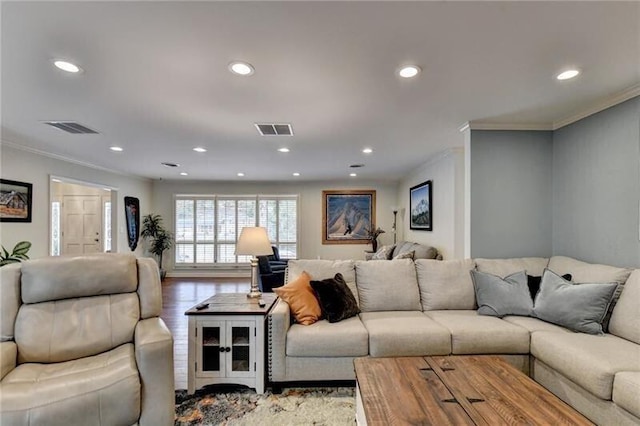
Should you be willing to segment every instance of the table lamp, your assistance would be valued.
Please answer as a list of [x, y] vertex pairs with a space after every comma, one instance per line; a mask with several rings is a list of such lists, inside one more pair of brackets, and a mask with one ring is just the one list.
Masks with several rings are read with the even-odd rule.
[[258, 276], [258, 261], [257, 256], [268, 255], [273, 254], [273, 250], [265, 227], [244, 227], [241, 231], [236, 247], [236, 255], [248, 255], [252, 256], [251, 261], [251, 289], [247, 297], [252, 298], [259, 298], [261, 295], [257, 282]]

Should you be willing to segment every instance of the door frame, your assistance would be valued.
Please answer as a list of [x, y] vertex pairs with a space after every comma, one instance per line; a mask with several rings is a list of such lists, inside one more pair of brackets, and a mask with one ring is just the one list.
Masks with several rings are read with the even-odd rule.
[[[106, 189], [110, 190], [111, 212], [111, 252], [117, 252], [118, 244], [118, 239], [117, 204], [119, 188], [114, 186], [95, 182], [84, 181], [59, 175], [49, 174], [49, 181], [48, 214], [48, 252], [51, 256], [52, 238], [52, 202], [57, 201], [54, 192], [54, 183], [66, 183], [84, 186], [93, 188]], [[101, 244], [104, 244], [105, 235], [102, 235], [102, 239]], [[104, 226], [103, 220], [100, 226]]]

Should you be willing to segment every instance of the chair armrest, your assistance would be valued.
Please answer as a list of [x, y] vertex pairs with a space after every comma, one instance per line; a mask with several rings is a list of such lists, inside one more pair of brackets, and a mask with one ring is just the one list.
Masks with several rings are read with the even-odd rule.
[[268, 346], [268, 365], [269, 381], [275, 382], [280, 381], [285, 381], [286, 377], [286, 336], [291, 323], [290, 310], [289, 305], [281, 299], [278, 299], [275, 306], [271, 311], [268, 318], [269, 333]]
[[173, 337], [161, 318], [155, 317], [139, 321], [136, 327], [134, 340], [136, 361], [141, 379], [142, 387], [141, 413], [139, 426], [152, 425], [174, 425], [175, 397], [173, 355]]
[[0, 342], [0, 380], [2, 379], [17, 366], [17, 346], [15, 342], [11, 341]]

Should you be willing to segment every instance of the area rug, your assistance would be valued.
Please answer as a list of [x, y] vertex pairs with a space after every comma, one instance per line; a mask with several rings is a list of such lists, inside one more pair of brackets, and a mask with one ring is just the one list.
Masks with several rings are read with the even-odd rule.
[[202, 425], [249, 426], [260, 425], [265, 426], [304, 425], [327, 426], [355, 425], [355, 389], [350, 387], [300, 388], [284, 388], [282, 394], [274, 394], [268, 391], [259, 396], [252, 390], [245, 388], [223, 388], [211, 386], [198, 391], [193, 395], [189, 395], [183, 390], [176, 391], [176, 426]]

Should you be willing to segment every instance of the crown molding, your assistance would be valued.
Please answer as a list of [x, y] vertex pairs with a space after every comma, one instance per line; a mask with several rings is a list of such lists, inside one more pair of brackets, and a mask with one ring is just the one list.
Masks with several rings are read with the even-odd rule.
[[38, 149], [26, 146], [3, 139], [0, 140], [0, 149], [6, 146], [17, 150], [66, 162], [93, 169], [104, 171], [110, 173], [137, 179], [146, 182], [151, 182], [152, 179], [147, 178], [128, 173], [113, 169], [108, 168], [91, 163], [85, 162], [61, 155]]
[[563, 118], [549, 123], [518, 123], [492, 122], [489, 120], [477, 120], [464, 123], [459, 129], [462, 133], [468, 129], [475, 130], [503, 130], [526, 131], [554, 131], [621, 103], [640, 95], [640, 82], [624, 90], [607, 97], [601, 98], [586, 107]]
[[556, 130], [590, 116], [640, 95], [640, 83], [639, 83], [622, 91], [601, 99], [590, 106], [560, 120], [553, 122], [553, 130]]
[[554, 130], [551, 123], [509, 123], [499, 122], [501, 123], [481, 120], [469, 122], [469, 128], [472, 130], [503, 130], [526, 131], [549, 131]]

